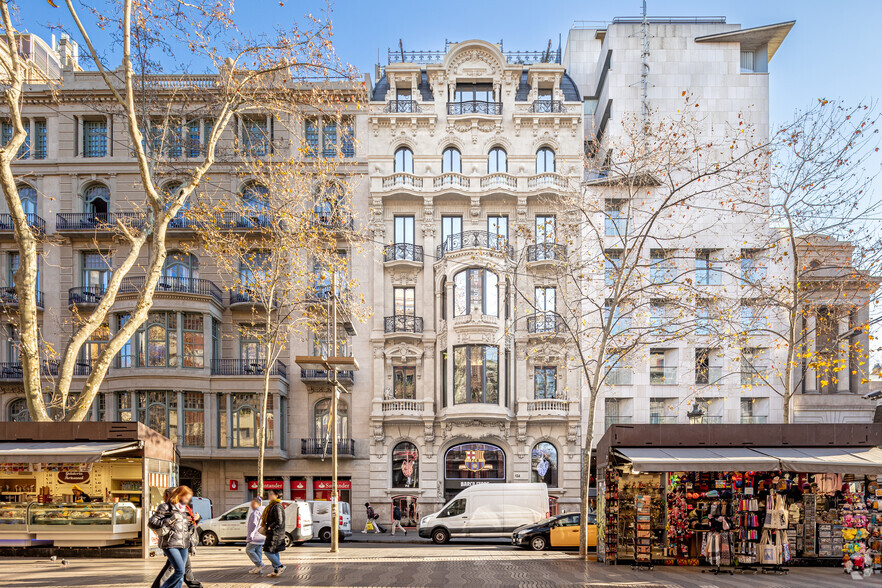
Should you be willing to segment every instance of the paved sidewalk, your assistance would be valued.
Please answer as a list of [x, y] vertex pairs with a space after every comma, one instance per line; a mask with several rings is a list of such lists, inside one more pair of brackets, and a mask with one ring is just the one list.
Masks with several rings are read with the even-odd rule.
[[[658, 567], [651, 571], [636, 571], [627, 566], [612, 566], [580, 561], [570, 553], [525, 551], [502, 545], [458, 543], [446, 546], [425, 546], [358, 543], [342, 547], [340, 554], [332, 554], [321, 544], [291, 549], [283, 553], [282, 560], [288, 567], [280, 578], [267, 578], [248, 575], [249, 564], [243, 547], [227, 546], [200, 549], [193, 563], [194, 574], [208, 588], [256, 588], [300, 586], [493, 587], [528, 586], [534, 588], [547, 587], [732, 588], [768, 587], [793, 588], [840, 588], [844, 586], [882, 587], [882, 575], [855, 581], [835, 568], [799, 568], [784, 576], [702, 574], [699, 568]], [[118, 588], [148, 586], [164, 562], [160, 557], [149, 560], [108, 560], [76, 559], [63, 566], [59, 560], [0, 558], [0, 585], [11, 588]]]

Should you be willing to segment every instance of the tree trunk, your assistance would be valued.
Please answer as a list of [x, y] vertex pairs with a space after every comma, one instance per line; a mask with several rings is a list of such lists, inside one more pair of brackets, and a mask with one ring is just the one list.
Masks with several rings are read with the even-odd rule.
[[258, 492], [261, 499], [263, 495], [264, 468], [266, 440], [267, 407], [269, 394], [271, 365], [267, 364], [264, 369], [263, 386], [263, 391], [258, 432]]
[[595, 390], [590, 390], [590, 401], [588, 409], [588, 416], [585, 435], [585, 442], [582, 452], [582, 466], [580, 500], [580, 539], [579, 554], [581, 559], [588, 560], [588, 528], [587, 517], [589, 510], [589, 489], [591, 473], [591, 462], [596, 406], [598, 395]]

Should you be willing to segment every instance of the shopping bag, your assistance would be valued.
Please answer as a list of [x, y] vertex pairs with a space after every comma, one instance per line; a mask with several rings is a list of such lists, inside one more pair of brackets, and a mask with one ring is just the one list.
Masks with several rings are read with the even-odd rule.
[[759, 562], [764, 565], [777, 565], [776, 548], [776, 544], [768, 531], [763, 531], [762, 537], [759, 546]]
[[375, 530], [373, 522], [369, 521], [368, 520], [366, 527], [366, 532], [374, 532]]
[[781, 563], [785, 563], [791, 560], [791, 554], [789, 542], [789, 538], [786, 531], [780, 531], [779, 533], [781, 537], [780, 539], [781, 551]]

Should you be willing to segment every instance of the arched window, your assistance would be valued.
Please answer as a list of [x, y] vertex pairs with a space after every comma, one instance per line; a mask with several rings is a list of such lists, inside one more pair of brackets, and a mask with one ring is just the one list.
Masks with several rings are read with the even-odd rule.
[[245, 184], [241, 191], [241, 198], [244, 205], [250, 209], [255, 210], [262, 210], [267, 208], [269, 197], [269, 189], [261, 184], [253, 181]]
[[475, 478], [505, 480], [505, 455], [503, 450], [495, 445], [484, 443], [465, 443], [449, 448], [445, 455], [445, 479], [471, 479]]
[[91, 184], [84, 192], [85, 211], [87, 214], [104, 215], [109, 212], [110, 191], [108, 187], [103, 184]]
[[540, 442], [533, 447], [532, 454], [531, 468], [532, 472], [532, 482], [537, 483], [544, 483], [550, 487], [558, 487], [558, 452], [553, 444], [546, 442]]
[[498, 316], [498, 276], [490, 270], [471, 268], [457, 273], [454, 277], [454, 316], [467, 315], [476, 312], [490, 316]]
[[413, 155], [412, 150], [406, 147], [398, 148], [395, 153], [394, 172], [397, 173], [413, 173]]
[[174, 251], [168, 254], [164, 264], [162, 274], [164, 278], [185, 280], [198, 278], [199, 272], [199, 262], [197, 257], [193, 254]]
[[502, 147], [493, 147], [488, 154], [488, 174], [497, 173], [507, 173], [507, 153]]
[[178, 367], [178, 312], [150, 312], [146, 323], [140, 327], [137, 337], [137, 344], [139, 356], [139, 365], [143, 367]]
[[24, 213], [27, 215], [36, 215], [37, 211], [37, 190], [30, 185], [24, 184], [17, 186]]
[[419, 453], [417, 447], [412, 443], [406, 441], [397, 444], [394, 448], [392, 454], [392, 488], [419, 488]]
[[536, 174], [555, 172], [555, 155], [553, 149], [544, 146], [537, 151], [536, 162]]
[[442, 173], [462, 173], [461, 155], [459, 150], [454, 147], [448, 147], [443, 151], [442, 160]]
[[[326, 398], [318, 401], [314, 406], [314, 429], [316, 439], [323, 440], [329, 435], [331, 427], [330, 419], [331, 407], [331, 399]], [[337, 412], [338, 439], [349, 439], [348, 424], [348, 407], [344, 402], [338, 401]]]
[[18, 398], [11, 401], [8, 406], [8, 422], [30, 422], [31, 420], [27, 405], [27, 402], [25, 398]]

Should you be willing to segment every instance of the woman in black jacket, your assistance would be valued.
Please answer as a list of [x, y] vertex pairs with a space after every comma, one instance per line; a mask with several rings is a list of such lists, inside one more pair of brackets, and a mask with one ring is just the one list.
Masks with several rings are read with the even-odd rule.
[[275, 490], [267, 490], [270, 501], [263, 514], [261, 524], [265, 529], [265, 535], [266, 539], [263, 548], [274, 569], [267, 577], [279, 576], [286, 568], [280, 562], [279, 553], [285, 550], [286, 525], [284, 508], [281, 502], [279, 492]]
[[189, 505], [190, 500], [194, 494], [188, 486], [180, 486], [173, 491], [167, 502], [162, 503], [150, 517], [147, 525], [158, 533], [158, 545], [166, 555], [175, 572], [162, 584], [161, 588], [181, 588], [185, 574], [189, 551], [191, 544], [192, 531], [195, 524], [194, 517]]

